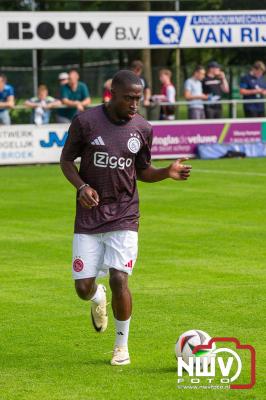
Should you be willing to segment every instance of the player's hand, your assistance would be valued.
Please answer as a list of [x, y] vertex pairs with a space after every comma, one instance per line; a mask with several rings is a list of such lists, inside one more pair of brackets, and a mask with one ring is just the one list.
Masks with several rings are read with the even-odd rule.
[[78, 200], [83, 207], [87, 208], [91, 208], [97, 206], [99, 203], [99, 197], [97, 191], [90, 187], [86, 186], [80, 192], [78, 198]]
[[191, 165], [185, 165], [182, 163], [188, 160], [188, 158], [180, 158], [182, 159], [178, 159], [169, 166], [168, 169], [169, 178], [171, 178], [175, 180], [186, 180], [189, 178], [192, 167]]

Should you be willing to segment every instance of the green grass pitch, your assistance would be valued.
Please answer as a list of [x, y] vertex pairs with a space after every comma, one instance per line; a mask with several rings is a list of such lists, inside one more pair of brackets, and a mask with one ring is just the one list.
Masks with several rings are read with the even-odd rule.
[[[102, 335], [96, 334], [91, 327], [89, 304], [78, 299], [74, 292], [71, 274], [71, 248], [75, 193], [70, 184], [64, 179], [58, 166], [5, 167], [0, 169], [1, 266], [0, 271], [1, 288], [0, 293], [0, 400], [38, 400], [166, 399], [203, 400], [238, 399], [254, 400], [265, 399], [265, 352], [265, 317], [266, 177], [265, 158], [211, 161], [192, 160], [193, 170], [190, 181], [184, 182], [165, 181], [157, 184], [139, 184], [141, 203], [141, 221], [139, 258], [130, 282], [133, 295], [134, 307], [130, 337], [130, 351], [132, 364], [123, 368], [111, 367], [109, 363], [114, 339], [114, 325], [111, 317], [108, 331]], [[194, 390], [177, 390], [176, 385], [177, 376], [173, 348], [179, 334], [193, 328], [204, 330], [214, 336], [234, 336], [255, 347], [257, 354], [257, 384], [253, 389], [244, 391]], [[164, 161], [155, 165], [165, 165]]]

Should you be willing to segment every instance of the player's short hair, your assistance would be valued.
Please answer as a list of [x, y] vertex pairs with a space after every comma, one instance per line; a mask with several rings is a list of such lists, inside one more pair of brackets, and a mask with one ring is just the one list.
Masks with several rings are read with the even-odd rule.
[[142, 86], [142, 84], [141, 80], [135, 73], [130, 70], [119, 70], [114, 76], [112, 80], [112, 88], [117, 87], [117, 86], [124, 87], [128, 85], [135, 85]]
[[172, 76], [172, 72], [168, 69], [161, 69], [159, 72], [159, 74], [163, 74], [169, 77], [170, 79]]
[[134, 62], [133, 60], [130, 66], [130, 69], [133, 70], [139, 69], [143, 69], [143, 65], [142, 61], [138, 60], [134, 60]]

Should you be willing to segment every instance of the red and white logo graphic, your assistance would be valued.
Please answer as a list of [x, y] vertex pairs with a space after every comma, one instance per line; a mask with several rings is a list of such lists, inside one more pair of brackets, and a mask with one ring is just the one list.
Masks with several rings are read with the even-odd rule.
[[[227, 383], [230, 383], [230, 389], [251, 389], [255, 385], [256, 377], [255, 367], [256, 361], [256, 355], [254, 347], [248, 344], [243, 345], [237, 338], [231, 337], [213, 337], [207, 345], [201, 345], [194, 347], [193, 354], [206, 349], [211, 350], [212, 348], [212, 344], [221, 342], [223, 343], [228, 342], [235, 343], [236, 351], [226, 348], [219, 348], [211, 352], [215, 355], [219, 353], [223, 356], [223, 353], [228, 353], [232, 355], [228, 360], [227, 366], [220, 361], [220, 357], [216, 357], [220, 366], [221, 371], [223, 375], [229, 378]], [[246, 350], [250, 354], [250, 358], [248, 370], [248, 382], [244, 382], [232, 384], [232, 382], [237, 381], [240, 375], [243, 367], [243, 362], [241, 358], [241, 353]], [[230, 372], [234, 357], [237, 362], [237, 370], [234, 376], [230, 377]]]
[[73, 268], [75, 272], [81, 272], [83, 270], [84, 266], [84, 264], [82, 260], [78, 258], [76, 258], [73, 263]]
[[125, 264], [125, 267], [132, 269], [133, 265], [133, 260], [130, 260], [129, 262]]
[[[177, 357], [178, 375], [178, 385], [189, 384], [184, 388], [193, 388], [244, 389], [250, 389], [255, 385], [256, 377], [255, 367], [256, 361], [256, 355], [254, 347], [248, 344], [241, 344], [237, 338], [231, 337], [215, 337], [210, 339], [208, 343], [193, 346], [192, 356], [189, 356], [185, 361], [182, 356]], [[225, 347], [218, 347], [219, 342], [226, 344], [231, 344], [233, 348]]]

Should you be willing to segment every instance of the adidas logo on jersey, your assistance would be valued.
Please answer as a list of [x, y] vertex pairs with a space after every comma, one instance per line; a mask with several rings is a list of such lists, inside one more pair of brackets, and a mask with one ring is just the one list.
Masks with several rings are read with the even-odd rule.
[[101, 136], [99, 136], [90, 143], [93, 145], [105, 145], [105, 144]]

